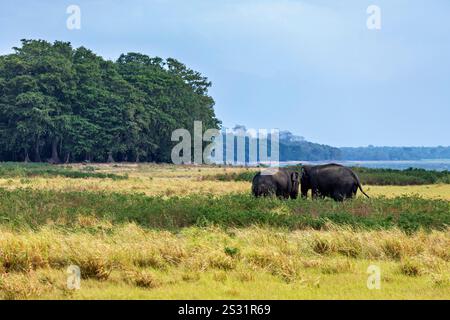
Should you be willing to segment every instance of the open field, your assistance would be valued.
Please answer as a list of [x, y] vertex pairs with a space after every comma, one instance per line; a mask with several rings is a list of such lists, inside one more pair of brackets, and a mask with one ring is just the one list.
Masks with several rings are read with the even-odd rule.
[[[150, 196], [183, 196], [195, 194], [204, 194], [221, 195], [237, 193], [248, 193], [252, 184], [248, 181], [230, 181], [217, 179], [216, 177], [222, 175], [230, 176], [243, 174], [247, 177], [251, 177], [257, 169], [224, 167], [205, 167], [187, 166], [120, 164], [112, 165], [99, 164], [84, 166], [79, 164], [69, 166], [76, 173], [88, 175], [79, 179], [70, 178], [76, 175], [71, 172], [69, 177], [58, 175], [64, 170], [53, 170], [56, 175], [47, 175], [53, 171], [47, 169], [42, 173], [29, 176], [25, 174], [0, 175], [0, 188], [10, 189], [29, 188], [40, 190], [79, 191], [99, 191], [129, 193], [140, 193]], [[372, 195], [376, 197], [381, 196], [392, 198], [402, 196], [420, 196], [425, 198], [450, 200], [450, 184], [438, 183], [422, 185], [365, 185], [364, 188]], [[369, 176], [373, 180], [373, 173]], [[125, 179], [118, 179], [118, 177], [125, 177]]]
[[[450, 184], [405, 186], [363, 186], [373, 199], [360, 198], [342, 203], [330, 201], [255, 199], [249, 195], [250, 185], [249, 181], [221, 181], [213, 178], [219, 174], [242, 173], [252, 169], [234, 168], [157, 165], [114, 164], [110, 165], [72, 165], [68, 174], [63, 167], [57, 167], [57, 174], [41, 168], [8, 170], [0, 177], [0, 297], [5, 299], [54, 298], [58, 299], [159, 298], [285, 299], [346, 298], [376, 299], [389, 298], [412, 299], [450, 299]], [[68, 265], [79, 265], [82, 277], [80, 290], [67, 289]], [[369, 265], [379, 266], [381, 273], [381, 289], [369, 290], [367, 286]]]
[[[201, 176], [196, 177], [156, 177], [152, 178], [138, 177], [115, 181], [108, 179], [89, 178], [76, 180], [64, 177], [46, 178], [39, 177], [35, 178], [0, 178], [0, 188], [10, 189], [27, 188], [42, 190], [77, 191], [102, 191], [128, 193], [141, 193], [150, 196], [173, 196], [171, 195], [183, 196], [195, 194], [207, 194], [220, 195], [236, 193], [248, 193], [250, 189], [251, 183], [242, 181], [231, 182], [202, 180]], [[425, 198], [450, 200], [450, 184], [432, 184], [434, 185], [406, 186], [364, 186], [364, 189], [368, 191], [372, 196], [383, 196], [389, 198], [404, 196], [411, 196], [418, 195]]]
[[[344, 228], [332, 228], [326, 232], [309, 230], [290, 232], [283, 230], [252, 227], [244, 229], [198, 228], [187, 228], [175, 234], [164, 231], [146, 230], [134, 224], [127, 224], [119, 226], [105, 225], [100, 221], [86, 219], [85, 224], [97, 227], [98, 232], [57, 230], [48, 226], [37, 232], [31, 231], [14, 232], [3, 229], [0, 238], [4, 271], [0, 281], [0, 287], [4, 298], [219, 298], [227, 299], [240, 298], [264, 298], [268, 299], [289, 298], [449, 298], [449, 253], [450, 237], [448, 231], [427, 233], [421, 232], [408, 236], [398, 230], [384, 231], [355, 231]], [[80, 266], [83, 277], [80, 291], [71, 291], [66, 288], [66, 268], [70, 263]], [[374, 264], [381, 268], [382, 286], [380, 290], [367, 290], [367, 267]]]

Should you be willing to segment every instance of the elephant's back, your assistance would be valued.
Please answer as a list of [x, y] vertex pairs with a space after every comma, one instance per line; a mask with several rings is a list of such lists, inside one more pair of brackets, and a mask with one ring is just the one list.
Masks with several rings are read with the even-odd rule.
[[268, 175], [264, 175], [260, 173], [262, 172], [259, 172], [253, 177], [252, 184], [254, 187], [259, 185], [271, 183], [273, 179], [272, 178], [272, 177]]
[[350, 182], [354, 180], [355, 175], [351, 169], [347, 167], [339, 165], [335, 165], [331, 165], [321, 166], [317, 171], [317, 175], [318, 179], [322, 182], [333, 183], [337, 183]]

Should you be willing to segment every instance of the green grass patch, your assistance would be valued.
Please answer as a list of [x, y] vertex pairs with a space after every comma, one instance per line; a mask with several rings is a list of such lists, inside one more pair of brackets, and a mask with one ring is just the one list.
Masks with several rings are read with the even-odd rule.
[[54, 165], [42, 163], [0, 163], [0, 178], [11, 178], [18, 177], [22, 178], [41, 177], [55, 177], [80, 178], [98, 178], [103, 179], [107, 178], [115, 180], [125, 179], [129, 178], [125, 175], [120, 175], [108, 173], [96, 173], [94, 168], [90, 166], [84, 167], [80, 170], [75, 170], [69, 165], [66, 166], [62, 165]]
[[206, 177], [206, 179], [221, 181], [244, 181], [251, 182], [257, 171], [253, 170], [241, 172], [224, 173], [218, 174]]
[[385, 169], [354, 168], [353, 168], [360, 178], [360, 179], [363, 184], [376, 185], [421, 185], [442, 183], [449, 184], [450, 182], [450, 171], [433, 171], [421, 169], [411, 168], [403, 170]]
[[143, 227], [174, 230], [185, 227], [217, 225], [225, 227], [245, 227], [254, 225], [286, 228], [291, 230], [308, 228], [325, 229], [329, 221], [335, 224], [368, 229], [387, 229], [396, 227], [407, 232], [413, 232], [419, 229], [443, 229], [450, 224], [450, 202], [442, 200], [430, 200], [414, 197], [359, 199], [338, 203], [331, 200], [322, 200], [314, 201], [302, 199], [287, 201], [270, 198], [257, 199], [249, 195], [238, 194], [215, 197], [204, 195], [165, 198], [161, 197], [151, 197], [139, 194], [126, 194], [99, 192], [61, 192], [26, 189], [8, 190], [0, 189], [0, 224], [5, 224], [19, 228], [26, 227], [37, 228], [48, 223], [71, 227], [83, 226], [79, 218], [88, 217], [115, 223], [135, 222]]

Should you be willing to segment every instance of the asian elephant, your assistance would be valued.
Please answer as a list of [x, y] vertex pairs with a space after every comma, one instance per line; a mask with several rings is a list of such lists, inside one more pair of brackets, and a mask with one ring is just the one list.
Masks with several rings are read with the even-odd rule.
[[301, 193], [303, 198], [307, 197], [308, 190], [312, 189], [312, 195], [313, 199], [320, 197], [330, 197], [337, 201], [342, 201], [348, 198], [352, 198], [356, 195], [358, 188], [366, 197], [370, 198], [363, 190], [359, 178], [350, 168], [337, 164], [326, 164], [314, 166], [306, 165], [302, 167], [301, 184]]
[[283, 168], [280, 168], [272, 172], [258, 173], [254, 176], [252, 183], [252, 191], [253, 195], [257, 197], [264, 196], [275, 195], [280, 198], [290, 199], [296, 199], [298, 195], [299, 189], [300, 176], [299, 172], [294, 171]]

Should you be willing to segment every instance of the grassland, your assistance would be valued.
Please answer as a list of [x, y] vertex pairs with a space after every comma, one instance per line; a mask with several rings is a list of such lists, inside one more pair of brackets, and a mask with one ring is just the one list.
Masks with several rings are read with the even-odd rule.
[[[158, 299], [162, 298], [195, 299], [312, 299], [321, 298], [344, 299], [350, 298], [375, 299], [450, 299], [450, 186], [444, 183], [409, 186], [364, 186], [372, 199], [360, 198], [342, 203], [330, 201], [255, 199], [249, 195], [250, 184], [247, 180], [217, 179], [219, 175], [243, 176], [253, 174], [252, 169], [161, 165], [118, 164], [114, 165], [72, 165], [68, 167], [0, 168], [0, 244], [0, 299]], [[81, 267], [81, 290], [67, 289], [67, 267], [73, 264]], [[368, 265], [375, 265], [381, 268], [381, 289], [369, 290], [366, 286]], [[77, 172], [91, 174], [82, 177]]]
[[[40, 169], [35, 165], [24, 169], [18, 164], [0, 165], [0, 188], [11, 190], [24, 188], [37, 190], [111, 192], [144, 194], [148, 196], [161, 196], [166, 197], [204, 194], [211, 195], [220, 195], [242, 193], [247, 193], [250, 189], [250, 182], [257, 169], [225, 167], [210, 167], [158, 165], [119, 164], [113, 165], [71, 165], [67, 169], [65, 165], [61, 168], [47, 165]], [[440, 182], [445, 180], [441, 173], [439, 179], [424, 185], [365, 185], [362, 179], [364, 186], [372, 195], [390, 198], [405, 196], [420, 196], [425, 198], [450, 200], [450, 184]], [[382, 177], [378, 181], [384, 181]]]

